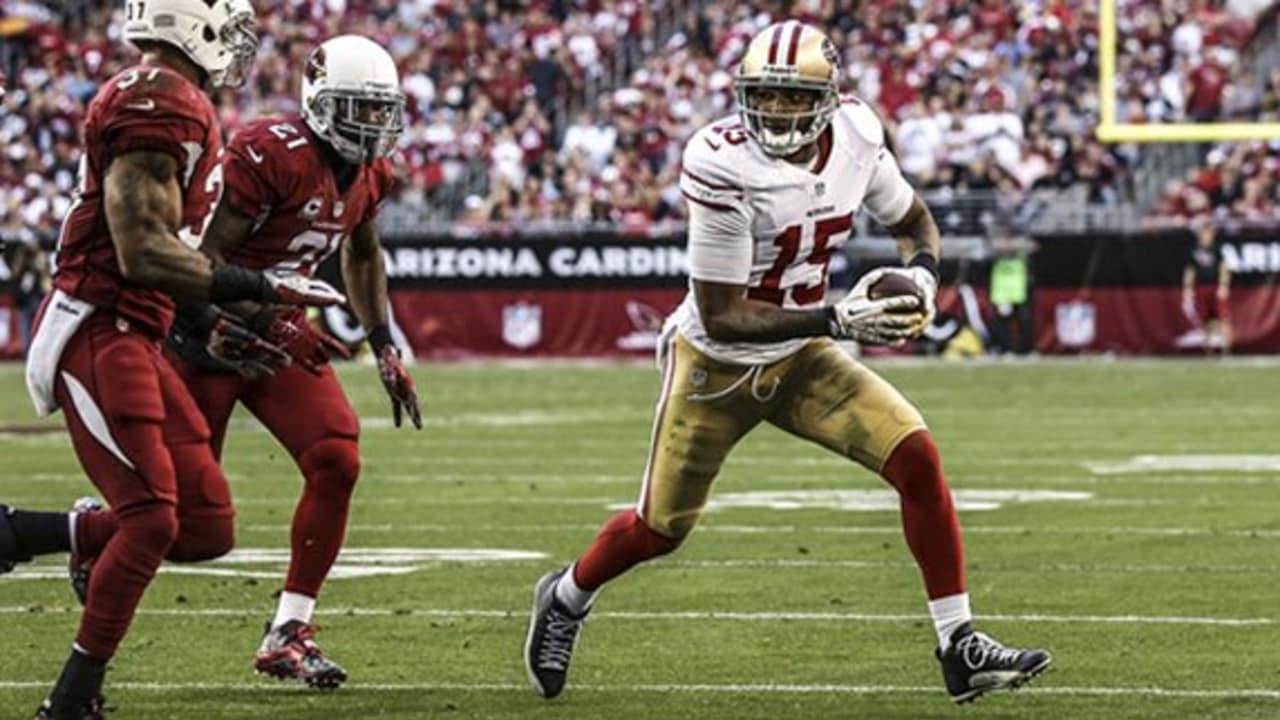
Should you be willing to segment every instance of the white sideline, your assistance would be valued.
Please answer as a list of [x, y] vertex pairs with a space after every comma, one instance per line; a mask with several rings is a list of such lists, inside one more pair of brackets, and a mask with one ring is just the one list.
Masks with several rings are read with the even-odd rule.
[[[749, 622], [796, 621], [882, 622], [886, 623], [927, 621], [929, 616], [918, 614], [888, 614], [821, 612], [726, 612], [596, 611], [591, 617], [598, 619], [641, 620], [716, 620]], [[1274, 625], [1277, 621], [1271, 618], [1233, 618], [1121, 615], [986, 614], [980, 614], [979, 620], [1000, 622], [1106, 624], [1204, 625], [1230, 627]], [[524, 618], [525, 610], [471, 609], [337, 607], [317, 610], [316, 615], [349, 617]], [[259, 609], [205, 608], [142, 608], [137, 611], [142, 615], [178, 617], [247, 617], [265, 612]], [[0, 615], [51, 615], [78, 612], [78, 608], [58, 607], [0, 606]]]
[[[687, 693], [759, 694], [829, 694], [860, 695], [903, 694], [942, 695], [940, 686], [808, 684], [573, 684], [572, 691], [672, 694]], [[1215, 689], [1188, 689], [1149, 687], [1032, 686], [1019, 692], [1039, 695], [1080, 696], [1146, 697], [1180, 699], [1237, 698], [1280, 700], [1280, 690], [1257, 688]], [[294, 686], [264, 683], [235, 682], [231, 683], [189, 682], [126, 682], [111, 683], [114, 689], [159, 692], [182, 691], [233, 691], [305, 693]], [[506, 683], [351, 683], [342, 692], [472, 691], [477, 692], [532, 692], [526, 684]], [[0, 689], [45, 689], [50, 684], [46, 681], [0, 681]]]
[[[997, 535], [1070, 534], [1193, 537], [1257, 538], [1280, 538], [1280, 529], [1219, 529], [1208, 527], [1065, 526], [964, 525], [964, 535], [984, 534]], [[602, 523], [560, 523], [538, 524], [394, 523], [365, 524], [355, 523], [348, 526], [348, 532], [388, 533], [399, 532], [447, 532], [469, 531], [492, 532], [594, 532], [599, 530]], [[700, 533], [733, 534], [789, 534], [809, 532], [824, 534], [901, 536], [902, 530], [898, 525], [889, 526], [772, 525], [704, 524], [695, 529]], [[288, 532], [291, 526], [284, 524], [249, 524], [241, 527], [241, 531], [260, 532]]]

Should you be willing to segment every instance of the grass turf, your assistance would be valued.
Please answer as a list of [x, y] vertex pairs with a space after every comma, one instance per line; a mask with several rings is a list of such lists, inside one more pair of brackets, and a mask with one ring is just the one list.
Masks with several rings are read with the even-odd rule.
[[[979, 364], [883, 364], [877, 368], [922, 407], [938, 438], [953, 489], [1076, 493], [1067, 499], [1006, 503], [994, 510], [962, 511], [975, 607], [985, 629], [1010, 643], [1043, 645], [1055, 652], [1055, 669], [1018, 694], [988, 696], [973, 707], [955, 709], [943, 695], [918, 579], [891, 511], [741, 507], [711, 511], [702, 528], [677, 555], [628, 574], [608, 588], [584, 633], [566, 695], [548, 704], [528, 691], [520, 658], [531, 586], [541, 573], [571, 559], [588, 543], [612, 505], [633, 501], [644, 462], [657, 377], [650, 365], [430, 365], [416, 368], [430, 426], [420, 433], [386, 427], [388, 408], [372, 369], [343, 367], [343, 380], [364, 419], [364, 469], [351, 520], [348, 549], [384, 549], [383, 555], [343, 563], [353, 577], [331, 580], [321, 604], [322, 643], [354, 676], [349, 687], [325, 695], [253, 677], [248, 663], [273, 603], [299, 480], [290, 459], [246, 416], [235, 422], [225, 463], [238, 504], [238, 547], [276, 552], [196, 568], [213, 574], [164, 573], [157, 579], [109, 676], [109, 695], [121, 718], [781, 718], [1191, 718], [1280, 718], [1280, 637], [1276, 593], [1280, 516], [1276, 514], [1277, 458], [1255, 459], [1251, 472], [1239, 456], [1272, 453], [1279, 414], [1272, 365], [1190, 362]], [[77, 623], [73, 597], [57, 573], [61, 558], [49, 558], [0, 581], [0, 717], [28, 717], [57, 673]], [[54, 419], [33, 421], [16, 366], [0, 369], [0, 502], [56, 509], [91, 491]], [[741, 443], [721, 474], [716, 493], [884, 489], [872, 474], [767, 426]], [[1176, 460], [1154, 469], [1096, 474], [1086, 463], [1122, 463], [1139, 455], [1209, 455], [1207, 467]], [[545, 558], [458, 562], [412, 553], [432, 548], [537, 552]]]

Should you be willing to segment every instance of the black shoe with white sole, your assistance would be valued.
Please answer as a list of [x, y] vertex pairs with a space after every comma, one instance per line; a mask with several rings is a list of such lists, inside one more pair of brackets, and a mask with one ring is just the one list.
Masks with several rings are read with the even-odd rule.
[[561, 693], [565, 685], [570, 662], [586, 613], [575, 615], [555, 597], [555, 586], [567, 568], [545, 574], [535, 586], [529, 629], [524, 650], [525, 662], [529, 678], [538, 694], [547, 699], [553, 698]]
[[1016, 689], [1049, 668], [1053, 658], [1043, 649], [1008, 648], [986, 634], [975, 631], [967, 622], [953, 633], [950, 647], [946, 651], [936, 650], [935, 654], [941, 664], [947, 689], [954, 702], [961, 704], [975, 700], [986, 692]]

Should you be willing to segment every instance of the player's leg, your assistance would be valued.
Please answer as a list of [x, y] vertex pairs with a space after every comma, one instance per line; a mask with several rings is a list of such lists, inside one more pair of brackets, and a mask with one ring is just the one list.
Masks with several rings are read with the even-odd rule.
[[166, 406], [164, 438], [174, 462], [178, 494], [179, 535], [166, 559], [174, 562], [185, 563], [213, 560], [227, 553], [234, 547], [234, 513], [229, 486], [218, 460], [231, 413], [244, 382], [238, 375], [204, 374], [193, 373], [192, 368], [170, 354], [166, 356], [160, 375]]
[[[237, 375], [203, 374], [187, 365], [173, 354], [166, 352], [165, 357], [182, 382], [176, 384], [168, 370], [161, 375], [166, 407], [176, 408], [167, 412], [163, 432], [175, 466], [179, 495], [179, 535], [166, 559], [177, 562], [190, 562], [213, 559], [226, 553], [235, 542], [229, 491], [217, 462], [228, 422], [243, 382]], [[71, 585], [82, 605], [85, 601], [94, 563], [115, 529], [115, 515], [92, 498], [83, 498], [76, 503], [69, 564]], [[197, 409], [193, 412], [191, 400]]]
[[571, 566], [545, 575], [536, 585], [525, 654], [527, 672], [536, 690], [546, 698], [557, 696], [563, 688], [571, 655], [582, 623], [601, 586], [640, 563], [675, 550], [690, 533], [700, 517], [714, 479], [729, 450], [763, 417], [766, 405], [751, 395], [752, 382], [742, 382], [753, 368], [722, 364], [704, 356], [678, 335], [673, 337], [663, 355], [662, 382], [640, 496], [636, 508], [622, 511], [608, 520], [590, 547]]
[[[949, 691], [957, 701], [971, 700], [987, 690], [1016, 686], [1047, 668], [1050, 656], [1042, 651], [1007, 650], [983, 634], [974, 632], [966, 581], [960, 527], [937, 447], [919, 412], [894, 387], [849, 356], [832, 341], [815, 341], [802, 350], [789, 374], [795, 383], [770, 420], [781, 428], [822, 445], [879, 473], [899, 494], [903, 534], [922, 574]], [[963, 660], [979, 657], [981, 647], [984, 662], [979, 669]]]
[[176, 485], [172, 461], [164, 445], [161, 423], [166, 413], [158, 376], [159, 356], [151, 342], [129, 331], [118, 329], [109, 317], [91, 318], [65, 348], [54, 392], [66, 418], [74, 449], [87, 475], [113, 507], [115, 528], [101, 552], [73, 652], [49, 700], [54, 711], [93, 706], [99, 694], [106, 662], [111, 659], [130, 625], [139, 601], [177, 535]]
[[250, 386], [243, 399], [246, 405], [290, 452], [302, 473], [304, 484], [291, 527], [291, 557], [285, 585], [254, 664], [257, 670], [277, 677], [295, 678], [315, 687], [337, 687], [348, 679], [345, 670], [324, 655], [313, 639], [315, 629], [311, 622], [317, 597], [344, 541], [351, 498], [360, 473], [359, 422], [332, 369], [327, 365], [318, 376], [295, 365]]

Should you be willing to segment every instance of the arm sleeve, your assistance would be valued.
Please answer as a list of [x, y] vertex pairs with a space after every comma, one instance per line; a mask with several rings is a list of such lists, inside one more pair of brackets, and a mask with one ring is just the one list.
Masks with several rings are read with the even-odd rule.
[[688, 206], [688, 261], [690, 276], [697, 280], [742, 285], [749, 281], [753, 257], [753, 244], [751, 232], [752, 214], [743, 189], [730, 181], [715, 178], [706, 168], [690, 167], [688, 153], [686, 153], [686, 165], [680, 179], [680, 188]]
[[877, 222], [886, 227], [892, 226], [903, 218], [911, 206], [915, 193], [912, 187], [903, 176], [894, 156], [883, 145], [878, 151], [877, 161], [863, 203], [865, 208]]

